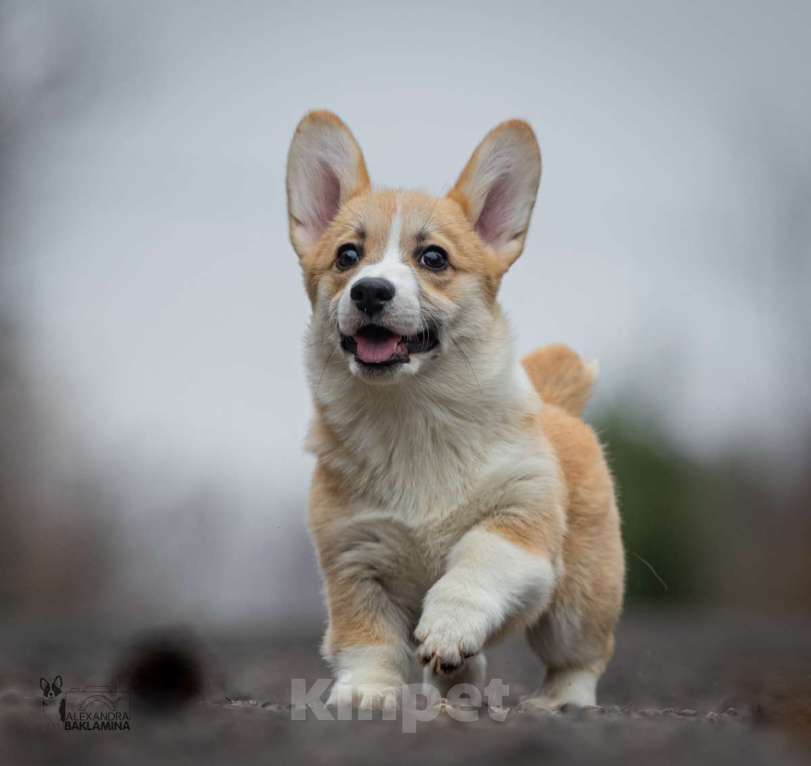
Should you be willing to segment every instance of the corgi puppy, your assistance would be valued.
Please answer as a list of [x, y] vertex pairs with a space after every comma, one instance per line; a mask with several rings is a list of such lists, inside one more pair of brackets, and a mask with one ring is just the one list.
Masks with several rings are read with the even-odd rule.
[[331, 112], [317, 111], [303, 117], [293, 136], [286, 167], [289, 231], [312, 307], [305, 354], [316, 414], [307, 443], [317, 460], [310, 496], [309, 523], [322, 573], [329, 619], [322, 652], [336, 673], [329, 703], [348, 698], [362, 708], [395, 707], [415, 653], [425, 666], [426, 679], [444, 694], [453, 683], [485, 683], [485, 647], [509, 630], [521, 628], [547, 669], [532, 704], [551, 709], [567, 704], [594, 706], [597, 682], [611, 656], [623, 592], [624, 560], [613, 482], [597, 437], [580, 418], [597, 372], [565, 346], [544, 347], [518, 362], [511, 331], [496, 299], [501, 278], [522, 253], [541, 175], [541, 155], [530, 125], [516, 119], [499, 124], [479, 144], [448, 195], [437, 198], [415, 191], [373, 190], [359, 145], [345, 124]]

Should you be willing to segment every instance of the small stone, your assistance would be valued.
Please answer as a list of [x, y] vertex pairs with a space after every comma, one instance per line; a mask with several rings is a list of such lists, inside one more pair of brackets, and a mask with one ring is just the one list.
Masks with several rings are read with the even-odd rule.
[[228, 705], [235, 707], [244, 707], [257, 706], [258, 702], [254, 699], [246, 698], [228, 698]]
[[260, 706], [264, 709], [274, 713], [289, 713], [291, 709], [291, 705], [271, 702], [265, 702]]

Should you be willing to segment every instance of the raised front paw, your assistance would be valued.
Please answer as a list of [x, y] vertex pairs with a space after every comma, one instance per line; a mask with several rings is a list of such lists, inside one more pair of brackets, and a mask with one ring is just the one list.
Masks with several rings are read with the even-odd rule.
[[441, 600], [429, 598], [414, 634], [418, 642], [417, 655], [424, 664], [432, 666], [434, 672], [443, 675], [453, 674], [462, 668], [466, 659], [482, 650], [486, 637], [486, 627], [484, 618], [479, 612], [468, 606], [461, 606]]

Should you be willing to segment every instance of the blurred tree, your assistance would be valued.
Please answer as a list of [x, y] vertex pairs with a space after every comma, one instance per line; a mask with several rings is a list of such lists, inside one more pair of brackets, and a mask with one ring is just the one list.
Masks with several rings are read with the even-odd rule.
[[705, 580], [703, 552], [711, 528], [704, 519], [712, 496], [706, 469], [680, 453], [663, 435], [649, 425], [643, 425], [639, 415], [618, 408], [598, 420], [597, 430], [608, 451], [609, 461], [617, 484], [627, 561], [627, 596], [629, 600], [669, 602], [700, 598]]
[[114, 526], [104, 489], [90, 470], [66, 480], [48, 461], [59, 422], [37, 397], [27, 373], [24, 329], [17, 319], [18, 285], [12, 277], [17, 242], [26, 211], [26, 150], [41, 137], [40, 132], [85, 101], [75, 86], [82, 81], [92, 43], [92, 29], [73, 11], [67, 16], [56, 6], [0, 0], [0, 425], [0, 618], [17, 618], [21, 615], [54, 617], [73, 609], [75, 616], [91, 614], [106, 593]]
[[[764, 467], [757, 454], [726, 452], [713, 459], [691, 457], [684, 453], [657, 426], [656, 417], [624, 404], [597, 418], [597, 430], [606, 448], [617, 485], [627, 560], [627, 598], [630, 603], [702, 603], [786, 612], [811, 612], [811, 516], [808, 512], [811, 484], [805, 470], [776, 479]], [[811, 464], [811, 447], [801, 450], [800, 463]]]

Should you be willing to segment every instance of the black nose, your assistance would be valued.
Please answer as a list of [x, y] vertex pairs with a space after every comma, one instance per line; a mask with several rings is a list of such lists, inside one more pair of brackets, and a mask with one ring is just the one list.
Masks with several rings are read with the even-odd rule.
[[381, 311], [386, 303], [395, 296], [395, 286], [387, 279], [367, 277], [360, 280], [353, 285], [350, 291], [350, 297], [359, 310], [371, 317]]

